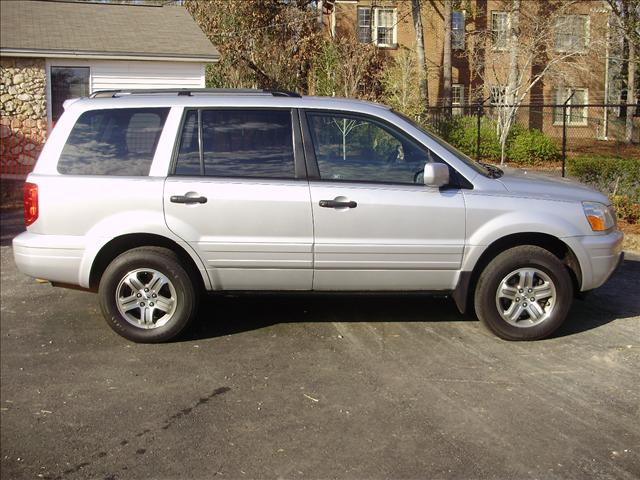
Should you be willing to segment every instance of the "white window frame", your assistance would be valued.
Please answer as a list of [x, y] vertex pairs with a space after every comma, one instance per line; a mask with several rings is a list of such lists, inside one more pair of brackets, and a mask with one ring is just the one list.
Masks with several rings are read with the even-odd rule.
[[[451, 97], [452, 113], [455, 115], [460, 115], [463, 113], [463, 109], [465, 105], [465, 86], [462, 84], [452, 84], [451, 89]], [[454, 90], [459, 89], [459, 98], [457, 102], [454, 99]]]
[[[373, 33], [372, 24], [372, 20], [374, 13], [372, 8], [368, 7], [357, 7], [357, 27], [358, 41], [361, 43], [370, 43], [372, 40], [372, 31]], [[365, 11], [369, 12], [369, 25], [361, 25], [360, 21], [361, 19], [360, 15], [361, 11]], [[368, 28], [368, 40], [365, 42], [361, 36], [360, 33], [361, 28]]]
[[[397, 45], [397, 8], [374, 7], [372, 10], [372, 24], [371, 28], [372, 34], [372, 41], [376, 46], [380, 47], [395, 48]], [[384, 11], [391, 12], [392, 24], [391, 28], [392, 30], [392, 43], [389, 44], [385, 43], [380, 43], [378, 40], [379, 14]]]
[[[490, 86], [490, 106], [499, 106], [503, 104], [502, 100], [506, 95], [506, 86], [502, 85], [497, 85], [495, 84]], [[494, 101], [494, 92], [499, 99], [498, 102]]]
[[51, 67], [65, 67], [74, 68], [89, 67], [89, 94], [93, 93], [93, 82], [94, 64], [89, 61], [62, 58], [60, 59], [45, 59], [45, 96], [46, 104], [47, 126], [48, 133], [50, 133], [53, 127], [52, 110]]
[[[562, 105], [565, 101], [559, 101], [562, 93], [567, 92], [562, 97], [566, 99], [568, 97], [575, 91], [580, 91], [584, 92], [584, 104], [588, 104], [589, 89], [585, 87], [568, 87], [557, 89], [555, 93], [557, 106], [553, 116], [553, 126], [559, 126], [563, 125], [562, 112]], [[578, 108], [582, 110], [582, 117], [580, 121], [572, 121], [571, 116], [572, 105], [575, 97], [569, 100], [567, 104], [566, 117], [567, 117], [566, 126], [588, 126], [588, 107], [585, 106]], [[582, 101], [579, 105], [583, 105]]]
[[[569, 53], [573, 52], [578, 53], [584, 53], [588, 50], [590, 43], [590, 16], [587, 14], [569, 14], [560, 16], [556, 21], [556, 24], [554, 28], [554, 51], [561, 53]], [[583, 41], [579, 48], [575, 50], [571, 50], [563, 47], [558, 47], [558, 37], [559, 31], [562, 27], [563, 18], [564, 19], [572, 18], [581, 18], [584, 22], [584, 36]]]
[[[466, 41], [465, 34], [466, 18], [465, 11], [461, 10], [456, 10], [452, 12], [451, 23], [452, 41], [451, 43], [452, 49], [460, 50], [464, 50]], [[459, 13], [462, 18], [461, 28], [457, 29], [454, 28], [454, 16]]]
[[[491, 40], [492, 48], [497, 51], [502, 51], [506, 50], [508, 46], [509, 24], [509, 12], [503, 11], [491, 11]], [[505, 25], [504, 32], [504, 45], [499, 44], [497, 41], [497, 32], [501, 32], [495, 28], [495, 16], [503, 16], [505, 20], [504, 25]]]

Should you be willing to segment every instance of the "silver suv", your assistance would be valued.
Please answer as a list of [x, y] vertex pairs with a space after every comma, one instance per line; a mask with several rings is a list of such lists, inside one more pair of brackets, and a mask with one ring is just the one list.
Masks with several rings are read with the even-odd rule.
[[180, 90], [174, 91], [111, 91], [68, 102], [25, 186], [25, 232], [13, 240], [15, 259], [20, 271], [56, 284], [98, 291], [102, 311], [109, 325], [120, 335], [137, 342], [163, 342], [177, 336], [194, 316], [200, 293], [208, 291], [417, 291], [450, 293], [462, 313], [472, 308], [488, 328], [506, 340], [531, 340], [548, 336], [565, 320], [575, 294], [602, 286], [621, 259], [622, 236], [606, 195], [568, 181], [504, 172], [498, 168], [476, 162], [384, 105], [344, 99], [303, 97], [286, 92], [261, 91]]

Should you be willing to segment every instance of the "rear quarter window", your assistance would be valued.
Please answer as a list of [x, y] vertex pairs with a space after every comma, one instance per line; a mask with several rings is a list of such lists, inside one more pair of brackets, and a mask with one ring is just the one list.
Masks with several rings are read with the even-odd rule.
[[128, 108], [124, 109], [94, 110], [83, 113], [75, 124], [63, 149], [58, 164], [58, 173], [73, 175], [147, 176], [149, 172], [157, 144], [170, 108]]

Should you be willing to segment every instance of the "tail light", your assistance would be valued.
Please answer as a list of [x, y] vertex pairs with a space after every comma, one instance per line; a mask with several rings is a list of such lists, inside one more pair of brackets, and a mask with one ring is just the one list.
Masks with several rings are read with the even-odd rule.
[[37, 219], [39, 214], [38, 195], [38, 188], [37, 184], [26, 182], [24, 185], [24, 221], [26, 226], [33, 224]]

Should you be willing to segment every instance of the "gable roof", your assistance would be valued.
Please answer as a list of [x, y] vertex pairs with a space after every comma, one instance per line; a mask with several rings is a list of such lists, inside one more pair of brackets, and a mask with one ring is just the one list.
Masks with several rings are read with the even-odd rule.
[[7, 56], [24, 56], [129, 59], [216, 62], [219, 58], [218, 52], [188, 13], [182, 6], [141, 6], [128, 4], [98, 3], [33, 0], [0, 1], [0, 54]]

